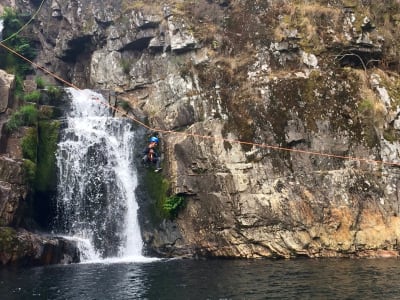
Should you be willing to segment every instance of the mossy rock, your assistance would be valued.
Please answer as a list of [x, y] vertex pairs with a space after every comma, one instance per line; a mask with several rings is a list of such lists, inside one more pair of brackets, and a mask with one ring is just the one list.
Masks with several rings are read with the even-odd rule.
[[151, 213], [151, 218], [154, 223], [159, 223], [163, 219], [169, 217], [164, 210], [163, 207], [165, 200], [167, 197], [169, 189], [169, 182], [164, 178], [163, 178], [161, 174], [152, 172], [150, 169], [146, 174], [145, 179], [146, 190], [149, 192], [149, 196], [153, 199], [154, 203], [153, 209]]
[[26, 132], [25, 136], [22, 138], [21, 143], [23, 157], [32, 161], [32, 162], [36, 162], [37, 156], [38, 142], [38, 138], [37, 129], [34, 127], [29, 127]]
[[39, 121], [39, 143], [37, 159], [37, 171], [35, 183], [35, 189], [42, 192], [51, 191], [56, 188], [56, 181], [55, 170], [56, 159], [55, 155], [57, 148], [60, 126], [60, 121]]
[[8, 227], [0, 227], [0, 257], [2, 260], [6, 257], [12, 258], [12, 257], [21, 255], [30, 249], [29, 248], [26, 244], [25, 244], [19, 241], [17, 231], [12, 228]]

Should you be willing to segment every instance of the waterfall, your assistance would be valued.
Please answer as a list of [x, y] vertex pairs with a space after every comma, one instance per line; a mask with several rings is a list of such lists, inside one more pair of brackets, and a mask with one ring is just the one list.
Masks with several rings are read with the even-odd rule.
[[3, 38], [2, 37], [2, 33], [4, 26], [4, 22], [3, 24], [4, 20], [0, 18], [0, 40], [1, 42]]
[[58, 173], [56, 230], [77, 240], [84, 260], [102, 259], [110, 257], [134, 257], [141, 258], [142, 246], [141, 236], [137, 218], [138, 207], [135, 196], [135, 189], [137, 185], [137, 176], [134, 163], [134, 144], [135, 133], [129, 120], [111, 117], [110, 109], [100, 102], [106, 103], [103, 96], [90, 90], [84, 90], [66, 89], [71, 98], [71, 108], [67, 118], [66, 127], [61, 130], [61, 136], [56, 155]]

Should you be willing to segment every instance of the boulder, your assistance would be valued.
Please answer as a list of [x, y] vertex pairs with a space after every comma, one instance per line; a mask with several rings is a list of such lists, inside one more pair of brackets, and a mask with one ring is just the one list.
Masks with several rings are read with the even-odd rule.
[[0, 71], [0, 113], [4, 113], [7, 109], [7, 108], [12, 106], [12, 91], [14, 87], [15, 83], [15, 76], [7, 73], [5, 71], [1, 70]]
[[17, 230], [9, 227], [0, 227], [0, 265], [25, 266], [47, 265], [54, 264], [63, 264], [76, 263], [80, 261], [79, 256], [79, 250], [74, 242], [58, 237], [49, 237], [43, 236], [20, 229]]

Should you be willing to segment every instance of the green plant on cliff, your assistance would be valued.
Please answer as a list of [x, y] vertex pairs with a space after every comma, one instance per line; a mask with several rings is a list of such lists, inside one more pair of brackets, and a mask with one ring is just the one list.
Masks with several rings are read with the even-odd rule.
[[45, 86], [45, 82], [43, 78], [39, 76], [35, 78], [35, 81], [38, 89], [43, 89]]
[[20, 109], [11, 115], [11, 116], [6, 126], [7, 130], [11, 132], [12, 131], [22, 126], [32, 126], [36, 124], [37, 123], [38, 115], [38, 111], [34, 105], [27, 105], [20, 107]]
[[41, 95], [40, 91], [36, 90], [29, 93], [26, 93], [23, 98], [25, 102], [31, 102], [38, 103], [41, 96]]
[[184, 205], [185, 203], [184, 198], [183, 196], [175, 195], [171, 195], [173, 196], [165, 197], [163, 205], [163, 209], [169, 217], [169, 218], [173, 219], [176, 218], [180, 210]]
[[28, 159], [35, 163], [36, 163], [37, 159], [38, 139], [38, 135], [36, 127], [32, 127], [27, 130], [27, 131], [24, 137], [22, 138], [21, 143], [22, 151], [24, 159]]
[[25, 170], [25, 178], [27, 183], [33, 186], [35, 181], [36, 175], [37, 166], [36, 164], [37, 160], [38, 138], [37, 131], [36, 127], [32, 127], [27, 130], [25, 135], [21, 141], [21, 145], [24, 161], [23, 166]]
[[38, 140], [37, 161], [37, 169], [35, 183], [35, 189], [42, 192], [51, 190], [55, 188], [55, 169], [56, 159], [55, 155], [57, 148], [57, 144], [59, 135], [60, 123], [61, 122], [53, 120], [51, 121], [40, 121], [38, 126], [39, 130]]
[[130, 60], [126, 59], [122, 59], [120, 63], [122, 70], [124, 74], [129, 75], [130, 71], [132, 67], [132, 62]]
[[48, 86], [46, 87], [47, 91], [47, 94], [49, 98], [49, 101], [50, 105], [54, 105], [56, 106], [61, 103], [64, 90], [59, 87], [55, 86]]
[[53, 190], [55, 187], [55, 161], [56, 163], [55, 153], [57, 149], [57, 145], [59, 134], [60, 122], [53, 120], [43, 120], [38, 123], [38, 127], [32, 127], [28, 129], [25, 135], [22, 139], [21, 144], [23, 156], [25, 158], [24, 165], [28, 182], [29, 182], [36, 191], [44, 192]]
[[10, 254], [12, 256], [17, 256], [21, 253], [26, 252], [28, 248], [28, 244], [29, 243], [25, 244], [19, 239], [18, 238], [16, 230], [9, 227], [0, 227], [0, 253], [6, 254]]
[[23, 163], [23, 167], [25, 171], [25, 178], [28, 184], [33, 185], [35, 181], [36, 175], [36, 164], [30, 160], [29, 159], [25, 159]]
[[166, 218], [168, 219], [172, 219], [176, 218], [179, 212], [184, 206], [185, 202], [183, 196], [175, 195], [170, 195], [170, 184], [167, 179], [163, 178], [161, 174], [152, 172], [146, 172], [145, 183], [149, 192], [149, 196], [154, 200], [154, 209], [152, 212], [152, 216], [155, 222], [159, 221]]
[[123, 110], [127, 112], [131, 110], [131, 107], [128, 101], [123, 100], [119, 100], [117, 104], [119, 104], [117, 105], [123, 109]]
[[[22, 34], [11, 36], [20, 29], [26, 22], [29, 18], [29, 16], [20, 14], [10, 8], [5, 8], [2, 17], [4, 21], [3, 39], [8, 39], [3, 43], [7, 46], [11, 48], [23, 56], [31, 60], [36, 57], [36, 49], [32, 45], [32, 39], [30, 35], [24, 35]], [[16, 56], [12, 53], [4, 49], [0, 49], [0, 54], [2, 58], [0, 61], [0, 68], [5, 69], [7, 72], [24, 76], [32, 71], [30, 64]]]

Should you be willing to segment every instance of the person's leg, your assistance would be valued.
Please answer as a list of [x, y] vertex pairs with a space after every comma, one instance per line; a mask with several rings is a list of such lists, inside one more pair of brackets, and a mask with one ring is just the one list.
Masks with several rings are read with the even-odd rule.
[[156, 169], [160, 169], [160, 165], [161, 161], [159, 157], [157, 157], [156, 159], [155, 157], [156, 163]]

